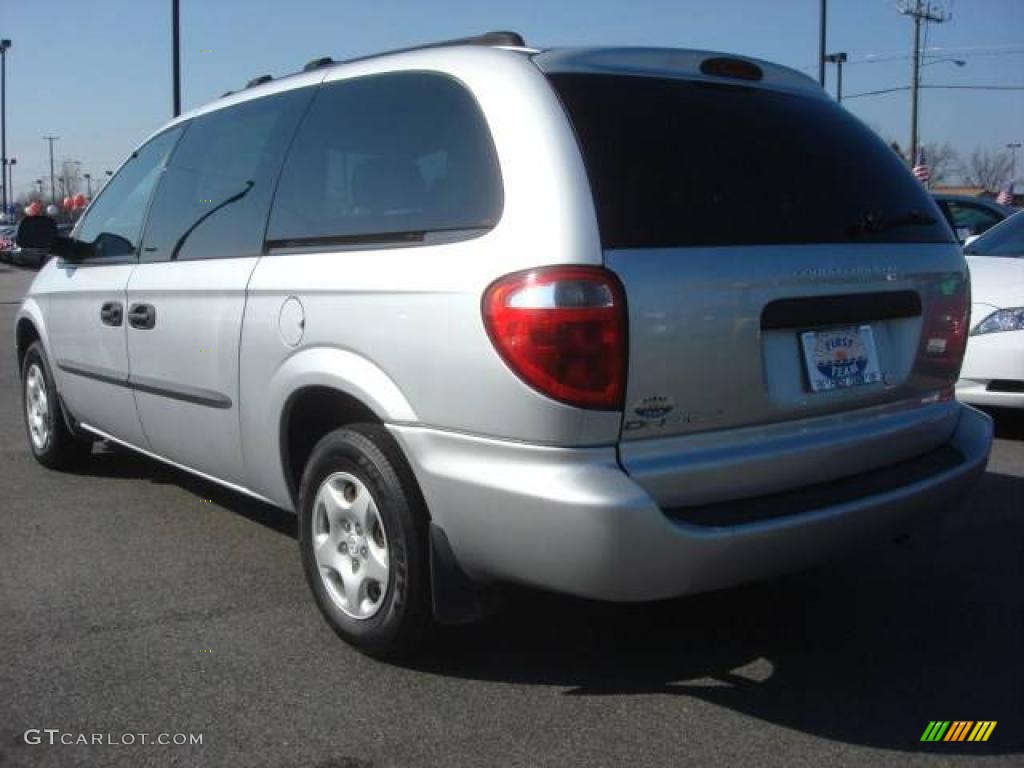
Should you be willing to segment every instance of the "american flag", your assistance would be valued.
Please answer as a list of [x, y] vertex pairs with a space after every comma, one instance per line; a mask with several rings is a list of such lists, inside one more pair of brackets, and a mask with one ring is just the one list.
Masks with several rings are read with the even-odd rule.
[[926, 162], [924, 148], [919, 148], [916, 161], [912, 169], [913, 175], [922, 183], [927, 185], [930, 180], [930, 169]]
[[1013, 203], [1014, 198], [1013, 189], [1014, 185], [1012, 183], [1005, 186], [999, 193], [996, 198], [996, 202], [1002, 205], [1011, 206]]

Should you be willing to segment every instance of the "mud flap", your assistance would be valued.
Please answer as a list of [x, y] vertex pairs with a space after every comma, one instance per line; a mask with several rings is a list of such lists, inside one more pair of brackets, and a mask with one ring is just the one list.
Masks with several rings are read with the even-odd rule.
[[433, 617], [438, 623], [446, 625], [470, 623], [492, 614], [498, 608], [498, 597], [494, 588], [474, 582], [459, 566], [446, 535], [440, 527], [430, 522], [430, 561]]

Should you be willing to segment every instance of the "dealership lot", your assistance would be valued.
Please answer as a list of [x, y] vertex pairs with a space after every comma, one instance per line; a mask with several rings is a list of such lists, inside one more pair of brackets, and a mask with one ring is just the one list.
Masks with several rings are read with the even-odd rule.
[[[981, 755], [986, 765], [1020, 765], [1024, 745], [1024, 414], [998, 413], [996, 442], [985, 480], [956, 512], [927, 523], [908, 541], [884, 544], [823, 567], [764, 584], [652, 606], [606, 606], [524, 592], [511, 593], [503, 613], [477, 626], [440, 631], [435, 651], [410, 667], [387, 666], [362, 657], [335, 637], [321, 620], [302, 578], [294, 517], [132, 454], [99, 448], [90, 465], [76, 474], [49, 473], [32, 460], [25, 441], [13, 347], [13, 317], [33, 273], [0, 264], [0, 457], [0, 765], [210, 765], [355, 767], [399, 765], [663, 765], [672, 764], [851, 765], [964, 764]], [[124, 734], [202, 734], [202, 743], [181, 746], [141, 744], [26, 744], [29, 728], [122, 741]], [[994, 720], [999, 722], [986, 743], [921, 743], [920, 736], [932, 720]]]

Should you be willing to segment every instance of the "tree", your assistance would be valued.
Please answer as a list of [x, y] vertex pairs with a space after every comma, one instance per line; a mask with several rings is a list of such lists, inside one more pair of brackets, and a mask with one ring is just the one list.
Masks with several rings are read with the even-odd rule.
[[930, 170], [930, 183], [934, 185], [948, 182], [954, 177], [961, 174], [962, 164], [959, 154], [947, 141], [941, 144], [924, 144], [922, 148], [925, 156], [925, 160]]
[[23, 208], [32, 202], [43, 199], [33, 187], [32, 191], [25, 191], [17, 195], [15, 201], [19, 206], [20, 204]]
[[963, 179], [966, 184], [983, 188], [990, 192], [997, 192], [1010, 180], [1012, 161], [1010, 153], [1006, 151], [981, 149], [977, 149], [972, 152], [969, 160], [964, 166], [961, 173]]
[[62, 160], [60, 173], [57, 179], [59, 197], [72, 196], [77, 194], [82, 190], [84, 186], [81, 174], [81, 163], [70, 159]]

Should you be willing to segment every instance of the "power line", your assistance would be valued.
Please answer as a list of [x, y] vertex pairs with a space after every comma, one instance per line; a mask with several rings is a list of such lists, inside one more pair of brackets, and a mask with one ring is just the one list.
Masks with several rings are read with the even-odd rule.
[[[1000, 44], [998, 45], [952, 46], [922, 46], [922, 58], [928, 58], [947, 55], [955, 55], [960, 58], [968, 58], [980, 56], [993, 56], [1016, 55], [1024, 54], [1024, 48], [1018, 44]], [[850, 64], [871, 64], [906, 60], [912, 58], [912, 54], [878, 53], [869, 53], [850, 58]]]
[[[1019, 86], [1001, 85], [946, 85], [942, 84], [934, 85], [924, 84], [919, 86], [922, 89], [943, 89], [966, 90], [993, 91], [1024, 91], [1024, 85]], [[911, 90], [911, 86], [907, 85], [869, 91], [846, 95], [844, 95], [844, 100], [877, 95], [881, 95]]]

